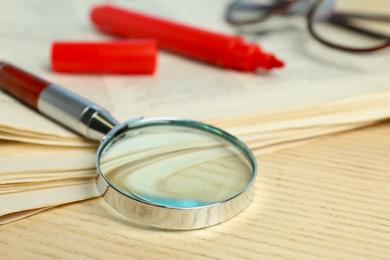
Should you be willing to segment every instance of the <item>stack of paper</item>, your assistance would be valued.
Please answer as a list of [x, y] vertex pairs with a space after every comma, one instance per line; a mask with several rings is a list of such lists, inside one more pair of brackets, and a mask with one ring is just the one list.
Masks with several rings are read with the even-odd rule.
[[0, 223], [6, 223], [40, 211], [48, 207], [68, 202], [94, 197], [98, 195], [93, 183], [96, 175], [94, 160], [96, 150], [94, 147], [90, 148], [77, 147], [79, 148], [39, 145], [18, 142], [0, 141], [0, 165], [2, 165], [0, 172]]
[[295, 109], [290, 109], [268, 112], [258, 112], [212, 120], [208, 122], [230, 131], [234, 135], [238, 136], [251, 147], [255, 155], [259, 155], [265, 153], [288, 147], [294, 145], [298, 142], [307, 142], [317, 137], [371, 125], [386, 120], [390, 118], [390, 91], [375, 93], [317, 104]]
[[[76, 147], [69, 147], [75, 144], [74, 134], [69, 132], [70, 139], [65, 138], [67, 146], [58, 146], [57, 139], [67, 137], [66, 130], [61, 131], [60, 135], [56, 132], [33, 133], [35, 138], [24, 139], [18, 134], [29, 132], [28, 125], [22, 126], [24, 122], [18, 122], [19, 131], [13, 132], [13, 137], [8, 139], [28, 141], [41, 144], [30, 144], [23, 142], [1, 141], [0, 163], [2, 167], [0, 171], [0, 223], [5, 223], [16, 220], [41, 211], [53, 206], [98, 196], [94, 182], [96, 174], [95, 165], [95, 155], [97, 144], [83, 141]], [[296, 109], [289, 109], [270, 112], [258, 112], [209, 120], [205, 123], [212, 124], [229, 132], [243, 140], [253, 151], [256, 156], [309, 142], [327, 134], [339, 132], [375, 124], [390, 118], [390, 91], [319, 104]], [[6, 127], [1, 126], [0, 132]], [[8, 130], [13, 126], [6, 126]], [[48, 143], [57, 145], [47, 145]]]

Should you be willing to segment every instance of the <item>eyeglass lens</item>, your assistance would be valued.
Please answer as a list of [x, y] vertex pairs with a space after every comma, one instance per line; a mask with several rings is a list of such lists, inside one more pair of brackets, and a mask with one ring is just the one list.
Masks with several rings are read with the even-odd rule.
[[236, 25], [252, 24], [264, 21], [272, 16], [280, 14], [285, 15], [306, 15], [312, 8], [312, 12], [309, 18], [309, 29], [315, 38], [328, 46], [348, 51], [354, 51], [361, 52], [378, 50], [382, 48], [390, 45], [390, 1], [386, 0], [239, 0], [232, 3], [227, 10], [226, 17], [227, 22]]
[[370, 49], [379, 47], [387, 44], [390, 40], [390, 1], [386, 0], [347, 0], [329, 1], [325, 0], [319, 2], [311, 18], [312, 28], [314, 34], [322, 40], [334, 45], [344, 48], [357, 49]]

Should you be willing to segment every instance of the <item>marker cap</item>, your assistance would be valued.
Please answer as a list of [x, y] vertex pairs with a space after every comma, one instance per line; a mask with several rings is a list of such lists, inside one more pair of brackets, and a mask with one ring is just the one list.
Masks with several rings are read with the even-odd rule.
[[157, 51], [157, 41], [152, 39], [132, 39], [130, 40], [125, 40], [105, 42], [61, 42], [57, 41], [52, 44], [51, 55], [51, 62], [52, 70], [56, 72], [83, 73], [122, 74], [151, 74], [155, 71]]

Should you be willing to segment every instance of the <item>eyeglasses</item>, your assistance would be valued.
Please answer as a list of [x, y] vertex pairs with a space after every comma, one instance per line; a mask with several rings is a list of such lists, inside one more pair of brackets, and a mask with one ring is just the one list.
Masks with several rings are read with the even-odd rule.
[[275, 15], [307, 15], [307, 26], [309, 31], [314, 38], [323, 44], [329, 47], [344, 51], [356, 53], [364, 53], [378, 51], [390, 47], [390, 1], [386, 0], [278, 0], [237, 0], [230, 4], [226, 11], [225, 18], [228, 23], [238, 26], [253, 24], [262, 22]]

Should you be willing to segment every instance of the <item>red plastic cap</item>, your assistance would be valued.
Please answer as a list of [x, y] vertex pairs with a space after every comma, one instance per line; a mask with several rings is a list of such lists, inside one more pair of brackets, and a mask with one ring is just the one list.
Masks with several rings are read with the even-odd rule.
[[82, 73], [122, 74], [151, 74], [155, 71], [157, 51], [157, 44], [156, 40], [150, 39], [134, 39], [130, 40], [125, 40], [106, 42], [55, 42], [52, 44], [51, 63], [53, 71], [59, 72]]

